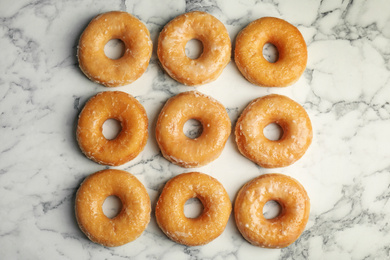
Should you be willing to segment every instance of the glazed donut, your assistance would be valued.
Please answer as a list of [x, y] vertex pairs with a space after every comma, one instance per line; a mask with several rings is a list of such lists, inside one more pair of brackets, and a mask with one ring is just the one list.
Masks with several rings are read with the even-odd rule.
[[[156, 138], [162, 154], [165, 158], [173, 163], [186, 168], [203, 166], [219, 157], [231, 132], [231, 125], [230, 120], [224, 106], [216, 100], [197, 91], [189, 91], [177, 95], [168, 100], [159, 115], [156, 126]], [[186, 136], [183, 131], [183, 127], [186, 121], [193, 119], [200, 121], [203, 127], [203, 131], [200, 137], [193, 139]]]
[[[235, 136], [239, 151], [246, 157], [262, 167], [267, 168], [284, 167], [292, 164], [303, 156], [311, 143], [312, 139], [312, 128], [310, 119], [304, 108], [296, 102], [285, 96], [273, 94], [253, 100], [244, 110], [238, 120], [235, 129]], [[280, 140], [274, 141], [267, 139], [263, 133], [263, 128], [272, 123], [277, 123], [283, 130], [283, 134]]]
[[[131, 174], [127, 172], [119, 170], [110, 169], [97, 172], [87, 177], [83, 182], [79, 188], [76, 195], [75, 208], [76, 217], [79, 227], [88, 238], [92, 241], [99, 244], [110, 247], [120, 246], [134, 240], [140, 236], [150, 221], [151, 203], [147, 191], [141, 182]], [[122, 203], [122, 208], [119, 214], [115, 217], [111, 219], [105, 216], [103, 212], [102, 206], [106, 198], [112, 195], [118, 197]]]
[[[178, 16], [169, 22], [160, 33], [158, 41], [157, 55], [162, 66], [169, 76], [181, 83], [189, 86], [204, 84], [216, 80], [230, 60], [231, 56], [231, 44], [228, 32], [223, 24], [213, 16], [203, 12], [195, 11]], [[185, 46], [190, 39], [196, 39], [202, 42], [203, 46], [203, 52], [200, 57], [196, 59], [192, 59], [186, 56], [185, 51]]]
[[[92, 20], [82, 34], [79, 41], [78, 54], [79, 65], [84, 74], [93, 81], [108, 87], [114, 87], [129, 84], [139, 78], [145, 72], [152, 54], [152, 43], [149, 32], [145, 25], [135, 17], [125, 12], [114, 11], [98, 15]], [[104, 47], [108, 41], [113, 39], [119, 39], [125, 44], [125, 51], [122, 57], [114, 60], [107, 57], [104, 52]]]
[[[235, 48], [235, 62], [239, 70], [248, 81], [256, 85], [268, 87], [284, 87], [292, 84], [297, 81], [304, 71], [306, 67], [307, 59], [307, 48], [303, 37], [297, 28], [285, 21], [274, 17], [265, 17], [252, 22], [239, 33], [236, 39]], [[267, 43], [271, 43], [277, 48], [279, 55], [278, 60], [274, 63], [268, 62], [263, 56], [263, 46]]]
[[[308, 221], [310, 210], [310, 200], [303, 186], [296, 180], [290, 177], [280, 174], [268, 174], [260, 176], [245, 184], [239, 191], [235, 201], [234, 212], [236, 224], [243, 237], [253, 245], [268, 248], [281, 248], [286, 247], [295, 241], [302, 233]], [[263, 214], [263, 208], [266, 203], [273, 200], [278, 202], [282, 209], [280, 214], [276, 217], [272, 219], [266, 219]]]
[[[157, 223], [164, 233], [172, 240], [178, 243], [190, 246], [196, 246], [206, 244], [218, 237], [224, 230], [230, 215], [232, 206], [228, 195], [222, 184], [215, 179], [205, 174], [197, 172], [191, 172], [178, 175], [167, 182], [158, 200], [155, 211]], [[192, 198], [198, 198], [203, 205], [204, 209], [200, 216], [196, 218], [187, 218], [184, 213], [184, 208], [185, 202]]]
[[[80, 114], [77, 127], [77, 140], [82, 152], [90, 159], [100, 164], [116, 166], [123, 164], [135, 158], [143, 149], [146, 144], [148, 136], [148, 119], [144, 107], [133, 97], [126, 93], [118, 91], [109, 91], [99, 93], [90, 99], [86, 104]], [[108, 119], [113, 119], [118, 120], [121, 124], [122, 129], [115, 139], [109, 140], [104, 137], [102, 131], [103, 123]]]

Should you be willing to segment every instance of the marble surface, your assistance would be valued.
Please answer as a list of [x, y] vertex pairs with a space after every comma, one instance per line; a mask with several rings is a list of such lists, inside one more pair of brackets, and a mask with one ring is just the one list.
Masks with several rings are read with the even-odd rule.
[[[208, 0], [180, 1], [169, 0], [159, 1], [144, 0], [128, 1], [53, 1], [1, 0], [0, 5], [0, 259], [270, 259], [390, 259], [390, 253], [390, 1], [339, 0], [259, 1]], [[260, 168], [239, 154], [232, 134], [220, 158], [206, 166], [194, 170], [209, 174], [222, 182], [233, 202], [238, 189], [247, 181], [261, 174], [275, 172], [286, 174], [300, 180], [311, 198], [311, 213], [306, 229], [295, 243], [285, 249], [264, 249], [255, 247], [246, 242], [237, 230], [232, 215], [223, 234], [208, 245], [197, 247], [188, 247], [171, 242], [158, 228], [154, 216], [142, 236], [133, 242], [117, 248], [107, 248], [90, 242], [77, 226], [74, 213], [74, 203], [76, 190], [84, 178], [94, 172], [107, 168], [90, 161], [80, 152], [75, 137], [75, 126], [79, 112], [90, 97], [101, 91], [119, 90], [132, 94], [142, 103], [148, 114], [150, 135], [144, 151], [134, 160], [116, 168], [131, 172], [146, 186], [153, 208], [165, 182], [180, 173], [193, 171], [173, 165], [162, 157], [155, 140], [154, 127], [159, 111], [169, 97], [194, 88], [184, 86], [168, 77], [159, 66], [156, 55], [156, 44], [159, 32], [168, 21], [177, 15], [194, 10], [207, 11], [225, 24], [233, 43], [238, 32], [250, 22], [264, 16], [280, 17], [297, 26], [306, 40], [309, 56], [306, 70], [297, 83], [286, 88], [263, 88], [252, 85], [243, 78], [232, 60], [217, 80], [196, 89], [219, 100], [226, 107], [233, 125], [244, 108], [252, 99], [272, 93], [285, 94], [304, 106], [311, 118], [314, 130], [313, 143], [302, 159], [290, 166], [278, 169]], [[141, 78], [129, 85], [113, 89], [106, 88], [88, 80], [79, 69], [76, 54], [78, 38], [90, 20], [97, 14], [112, 10], [127, 11], [141, 20], [150, 31], [154, 46], [154, 51], [148, 68]]]

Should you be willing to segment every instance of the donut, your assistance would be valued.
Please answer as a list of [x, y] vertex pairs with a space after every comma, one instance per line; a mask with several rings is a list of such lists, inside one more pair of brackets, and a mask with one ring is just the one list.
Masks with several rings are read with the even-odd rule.
[[[282, 174], [265, 174], [254, 179], [245, 184], [240, 190], [237, 195], [234, 206], [234, 211], [235, 221], [238, 228], [243, 237], [252, 244], [256, 246], [268, 248], [281, 248], [286, 247], [296, 241], [303, 231], [308, 221], [310, 210], [310, 200], [303, 186], [297, 180]], [[279, 203], [282, 209], [280, 214], [276, 217], [271, 219], [266, 219], [263, 214], [263, 207], [269, 201], [275, 201]]]
[[[148, 119], [144, 107], [133, 97], [126, 93], [118, 91], [109, 91], [99, 93], [90, 99], [83, 108], [79, 116], [76, 135], [78, 143], [82, 152], [90, 159], [100, 164], [116, 166], [123, 164], [135, 158], [143, 149], [146, 144], [148, 136]], [[114, 119], [120, 122], [122, 129], [115, 139], [109, 140], [104, 137], [102, 131], [103, 123], [108, 119]]]
[[[215, 179], [205, 174], [197, 172], [191, 172], [178, 175], [167, 182], [158, 200], [155, 212], [158, 225], [165, 234], [172, 240], [178, 243], [190, 246], [204, 245], [221, 235], [225, 228], [231, 212], [232, 206], [228, 195], [222, 184]], [[192, 198], [198, 198], [203, 205], [204, 209], [200, 216], [196, 218], [187, 218], [184, 213], [184, 208], [185, 202]]]
[[[147, 191], [141, 182], [131, 174], [120, 170], [109, 169], [97, 172], [89, 176], [83, 181], [76, 194], [75, 207], [75, 212], [78, 225], [85, 235], [92, 241], [99, 244], [110, 247], [121, 246], [134, 240], [142, 234], [150, 220], [151, 204]], [[118, 215], [111, 219], [104, 215], [102, 206], [106, 198], [113, 195], [117, 197], [122, 201], [122, 208]]]
[[[304, 71], [306, 67], [307, 59], [307, 48], [303, 37], [297, 28], [284, 20], [272, 17], [264, 17], [252, 22], [239, 33], [236, 39], [235, 46], [235, 62], [239, 70], [248, 81], [256, 85], [268, 87], [285, 87], [292, 84], [297, 81]], [[263, 56], [263, 46], [267, 43], [271, 43], [277, 48], [279, 56], [278, 60], [274, 63], [268, 62]]]
[[[302, 157], [310, 145], [312, 140], [312, 128], [310, 119], [304, 108], [296, 102], [285, 96], [273, 94], [253, 100], [244, 110], [236, 123], [235, 132], [236, 143], [241, 154], [262, 167], [267, 168], [284, 167], [292, 164]], [[263, 129], [271, 123], [277, 123], [283, 130], [283, 134], [280, 140], [273, 141], [268, 139], [264, 136]]]
[[[78, 59], [80, 68], [87, 77], [93, 81], [108, 87], [122, 86], [131, 83], [137, 79], [145, 72], [152, 54], [152, 43], [149, 32], [145, 25], [138, 19], [126, 12], [113, 11], [96, 16], [89, 24], [80, 37], [78, 48]], [[104, 52], [104, 47], [111, 39], [119, 39], [124, 43], [125, 47], [124, 55], [118, 59], [111, 59], [106, 56]]]
[[[180, 83], [191, 86], [208, 83], [216, 80], [230, 60], [231, 56], [231, 43], [228, 32], [223, 24], [213, 16], [204, 12], [194, 11], [178, 16], [169, 22], [160, 33], [158, 40], [157, 54], [161, 65], [168, 75]], [[190, 39], [197, 39], [203, 44], [203, 51], [199, 58], [193, 60], [185, 55], [185, 46]]]
[[[231, 132], [231, 125], [230, 120], [224, 106], [216, 100], [197, 91], [189, 91], [177, 95], [169, 99], [164, 106], [159, 115], [156, 125], [156, 138], [162, 154], [165, 158], [173, 163], [186, 168], [197, 167], [205, 165], [219, 157]], [[186, 121], [191, 119], [199, 120], [203, 127], [203, 131], [200, 137], [193, 139], [186, 136], [183, 131], [183, 127]]]

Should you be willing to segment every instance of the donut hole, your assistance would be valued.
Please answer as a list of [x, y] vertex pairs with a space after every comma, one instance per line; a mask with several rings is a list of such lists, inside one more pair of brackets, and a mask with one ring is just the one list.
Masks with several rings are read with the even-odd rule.
[[188, 119], [190, 120], [186, 121], [183, 127], [183, 131], [184, 133], [188, 138], [195, 139], [201, 136], [203, 131], [203, 127], [201, 122], [195, 119]]
[[109, 140], [113, 140], [114, 139], [118, 136], [122, 129], [121, 122], [115, 119], [107, 119], [103, 124], [102, 129], [102, 133], [105, 138]]
[[279, 54], [278, 50], [275, 45], [274, 45], [271, 43], [266, 43], [263, 47], [262, 53], [264, 58], [268, 61], [268, 62], [273, 63], [277, 62], [279, 58]]
[[124, 56], [125, 52], [125, 44], [122, 40], [118, 39], [112, 39], [108, 41], [104, 47], [104, 52], [107, 57], [113, 60], [119, 59]]
[[270, 200], [264, 205], [263, 210], [263, 214], [264, 218], [269, 219], [273, 219], [279, 216], [282, 212], [282, 207], [278, 202], [274, 200]]
[[115, 218], [120, 212], [123, 206], [121, 201], [117, 196], [113, 195], [111, 195], [106, 198], [102, 206], [103, 212], [105, 216], [111, 219]]
[[266, 138], [272, 141], [276, 141], [280, 140], [283, 136], [284, 132], [282, 127], [279, 124], [275, 123], [270, 123], [263, 129], [263, 133]]
[[204, 207], [200, 200], [197, 198], [192, 198], [188, 200], [187, 200], [184, 206], [184, 215], [188, 218], [196, 218], [200, 216], [202, 214]]
[[197, 59], [202, 55], [203, 51], [203, 43], [199, 40], [196, 39], [192, 39], [188, 41], [185, 47], [185, 53], [188, 58], [193, 59]]

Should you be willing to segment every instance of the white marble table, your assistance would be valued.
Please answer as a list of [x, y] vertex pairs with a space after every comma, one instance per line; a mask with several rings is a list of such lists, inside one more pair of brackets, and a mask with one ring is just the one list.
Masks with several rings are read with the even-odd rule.
[[[2, 0], [0, 4], [0, 259], [109, 259], [113, 258], [162, 259], [390, 259], [390, 26], [390, 1], [329, 1], [217, 1], [153, 1], [149, 0], [123, 1], [20, 1]], [[233, 125], [244, 108], [252, 99], [272, 93], [284, 94], [303, 105], [311, 118], [314, 130], [313, 143], [301, 160], [288, 167], [277, 169], [260, 168], [239, 154], [232, 134], [220, 158], [206, 166], [194, 170], [214, 176], [224, 185], [232, 201], [240, 187], [249, 180], [264, 173], [278, 172], [294, 177], [304, 185], [311, 199], [311, 212], [308, 224], [301, 237], [292, 245], [283, 249], [265, 249], [254, 247], [244, 240], [236, 228], [232, 215], [223, 234], [208, 245], [197, 247], [188, 247], [171, 242], [159, 229], [153, 215], [150, 223], [139, 239], [118, 248], [107, 248], [90, 242], [77, 226], [74, 213], [75, 193], [82, 180], [91, 173], [107, 168], [90, 161], [80, 152], [75, 137], [75, 126], [78, 114], [88, 98], [101, 91], [120, 90], [134, 95], [146, 109], [149, 119], [149, 139], [144, 151], [135, 160], [116, 168], [131, 172], [145, 185], [154, 207], [160, 191], [166, 181], [180, 173], [193, 171], [173, 165], [162, 157], [155, 140], [154, 127], [158, 114], [164, 103], [171, 96], [194, 88], [183, 86], [166, 75], [158, 64], [155, 47], [149, 67], [142, 77], [132, 84], [114, 89], [109, 89], [89, 81], [79, 69], [76, 54], [78, 37], [94, 15], [111, 10], [127, 11], [140, 19], [150, 31], [154, 45], [163, 26], [175, 16], [193, 10], [207, 11], [224, 23], [233, 43], [238, 32], [250, 22], [263, 16], [275, 16], [286, 20], [298, 27], [307, 42], [309, 57], [306, 70], [298, 82], [286, 88], [263, 88], [252, 85], [243, 78], [232, 60], [217, 81], [195, 88], [225, 104]]]

